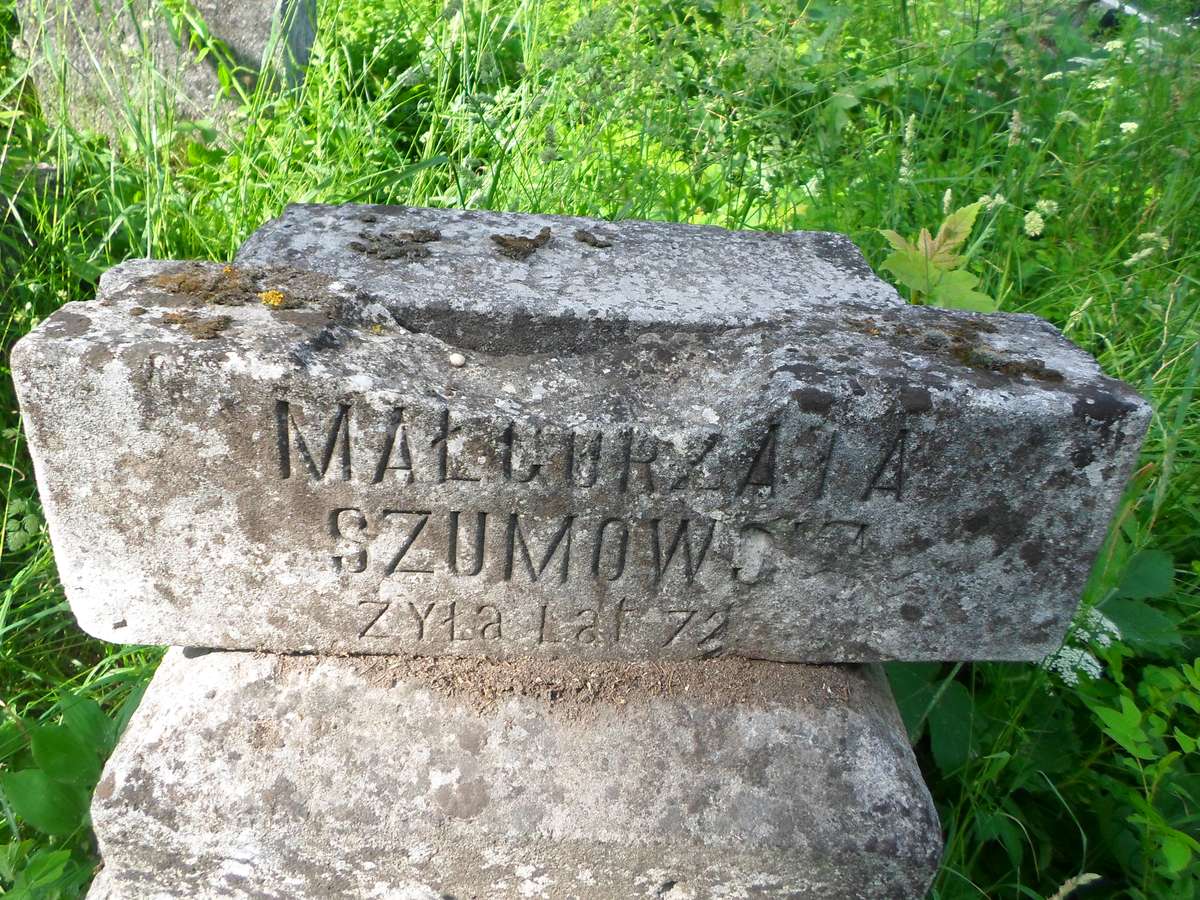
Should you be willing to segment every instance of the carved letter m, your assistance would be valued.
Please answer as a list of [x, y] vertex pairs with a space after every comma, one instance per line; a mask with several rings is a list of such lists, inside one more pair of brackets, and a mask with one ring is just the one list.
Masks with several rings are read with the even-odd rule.
[[351, 476], [351, 462], [349, 429], [350, 419], [350, 405], [340, 404], [325, 438], [319, 465], [309, 449], [309, 444], [291, 413], [288, 401], [278, 400], [275, 407], [280, 478], [287, 479], [292, 474], [291, 453], [293, 446], [314, 480], [322, 480], [328, 472], [336, 451], [339, 457], [342, 480], [349, 480]]

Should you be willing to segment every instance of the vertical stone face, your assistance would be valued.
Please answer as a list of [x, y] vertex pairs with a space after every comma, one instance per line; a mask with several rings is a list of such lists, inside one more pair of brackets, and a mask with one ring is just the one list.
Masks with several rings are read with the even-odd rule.
[[519, 663], [442, 659], [328, 659], [213, 653], [192, 658], [170, 652], [101, 780], [92, 810], [113, 900], [138, 897], [536, 897], [589, 900], [641, 897], [917, 898], [924, 895], [941, 853], [936, 816], [879, 671], [725, 660], [700, 663]]
[[663, 224], [417, 209], [296, 207], [251, 238], [234, 266], [136, 261], [107, 273], [98, 302], [66, 306], [14, 349], [13, 369], [63, 582], [82, 627], [107, 640], [279, 650], [636, 659], [737, 656], [822, 662], [892, 659], [1037, 659], [1056, 646], [1071, 618], [1149, 419], [1146, 403], [1040, 319], [905, 306], [843, 238], [820, 234], [767, 235]]
[[[187, 50], [197, 31], [180, 16], [168, 12], [161, 0], [18, 0], [17, 7], [22, 39], [35, 63], [32, 71], [45, 115], [53, 121], [63, 112], [77, 129], [125, 133], [123, 113], [127, 103], [135, 116], [148, 99], [146, 89], [156, 91], [154, 99], [175, 109], [176, 115], [189, 119], [205, 119], [221, 113], [216, 106], [220, 85], [212, 58], [198, 62], [199, 48]], [[264, 56], [271, 77], [284, 81], [300, 78], [314, 38], [315, 0], [193, 0], [188, 3], [237, 70], [236, 77], [248, 87], [263, 73]]]

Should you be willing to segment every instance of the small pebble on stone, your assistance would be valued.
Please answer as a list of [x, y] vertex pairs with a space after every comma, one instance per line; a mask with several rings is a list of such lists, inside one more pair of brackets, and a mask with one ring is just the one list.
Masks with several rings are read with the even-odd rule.
[[456, 352], [452, 352], [448, 358], [449, 363], [452, 367], [459, 368], [465, 366], [467, 360], [463, 354]]

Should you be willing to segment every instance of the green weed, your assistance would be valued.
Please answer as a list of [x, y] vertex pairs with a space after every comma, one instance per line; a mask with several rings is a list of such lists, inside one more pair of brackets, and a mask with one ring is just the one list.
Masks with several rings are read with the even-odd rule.
[[[1116, 30], [1067, 5], [854, 0], [850, 3], [716, 0], [688, 3], [375, 0], [325, 3], [307, 81], [290, 87], [225, 66], [223, 109], [190, 122], [178, 112], [175, 81], [155, 76], [148, 45], [117, 66], [95, 57], [111, 90], [112, 137], [65, 124], [62, 93], [34, 98], [26, 67], [51, 63], [49, 48], [0, 45], [0, 275], [4, 349], [65, 301], [90, 299], [101, 271], [134, 255], [229, 260], [243, 238], [289, 202], [377, 202], [526, 210], [711, 223], [733, 228], [828, 229], [848, 233], [880, 268], [894, 250], [879, 230], [910, 235], [958, 207], [977, 211], [951, 252], [970, 267], [971, 286], [1006, 311], [1039, 313], [1150, 398], [1156, 410], [1143, 453], [1064, 648], [1043, 664], [890, 665], [889, 674], [947, 833], [947, 851], [934, 898], [1093, 896], [1196, 898], [1200, 704], [1197, 664], [1200, 558], [1197, 278], [1200, 128], [1200, 50], [1186, 28], [1178, 37], [1128, 21]], [[55, 574], [7, 371], [1, 376], [0, 691], [0, 887], [19, 897], [77, 896], [95, 857], [81, 802], [111, 741], [114, 723], [155, 667], [159, 651], [98, 644], [74, 627]], [[197, 54], [222, 50], [183, 3], [167, 4]], [[911, 289], [936, 302], [937, 285], [889, 268]], [[0, 1], [0, 35], [14, 36], [10, 10]], [[1154, 11], [1179, 21], [1182, 5], [1162, 2]], [[32, 796], [60, 798], [49, 809], [30, 802]]]

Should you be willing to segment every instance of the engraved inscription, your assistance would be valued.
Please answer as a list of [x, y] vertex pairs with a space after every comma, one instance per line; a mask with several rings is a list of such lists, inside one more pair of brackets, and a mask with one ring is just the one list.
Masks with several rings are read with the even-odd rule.
[[757, 427], [728, 432], [705, 428], [678, 431], [668, 439], [645, 427], [583, 425], [566, 429], [499, 418], [471, 418], [446, 407], [397, 406], [381, 409], [339, 402], [311, 409], [280, 399], [273, 404], [277, 474], [301, 492], [328, 494], [324, 510], [329, 567], [354, 598], [359, 639], [471, 647], [486, 643], [543, 647], [549, 652], [636, 644], [671, 656], [721, 654], [756, 587], [812, 578], [810, 590], [824, 590], [881, 563], [896, 538], [886, 519], [912, 493], [913, 440], [902, 414], [868, 433], [781, 412]]
[[733, 433], [693, 429], [667, 440], [643, 427], [557, 429], [502, 420], [461, 418], [448, 408], [428, 409], [400, 406], [383, 411], [340, 403], [324, 409], [308, 409], [282, 399], [274, 402], [278, 477], [328, 484], [339, 481], [393, 488], [423, 485], [505, 485], [536, 493], [556, 492], [663, 497], [699, 492], [723, 491], [752, 502], [811, 502], [833, 496], [838, 488], [849, 498], [864, 501], [883, 495], [902, 502], [910, 465], [909, 430], [901, 423], [890, 433], [870, 468], [853, 474], [858, 484], [835, 484], [839, 458], [846, 456], [836, 428], [823, 426], [785, 427], [779, 422]]
[[695, 656], [717, 656], [726, 650], [724, 640], [733, 619], [733, 606], [697, 606], [659, 610], [632, 607], [624, 598], [618, 602], [589, 605], [568, 602], [548, 603], [502, 612], [496, 604], [455, 601], [433, 601], [394, 603], [379, 601], [360, 601], [359, 637], [367, 641], [403, 639], [417, 644], [508, 645], [528, 644], [548, 648], [594, 648], [636, 643]]

